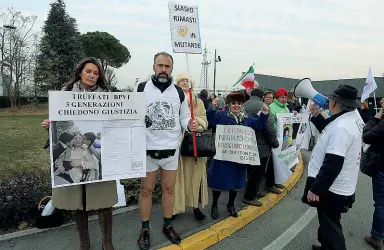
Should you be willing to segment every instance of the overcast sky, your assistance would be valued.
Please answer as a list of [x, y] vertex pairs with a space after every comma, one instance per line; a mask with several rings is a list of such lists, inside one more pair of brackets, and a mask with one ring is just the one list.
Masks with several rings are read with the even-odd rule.
[[[239, 77], [242, 72], [247, 70], [251, 64], [255, 62], [255, 73], [297, 78], [309, 77], [315, 80], [366, 77], [370, 65], [375, 76], [380, 76], [384, 71], [383, 61], [384, 57], [384, 14], [384, 1], [364, 0], [292, 0], [256, 1], [246, 0], [189, 0], [177, 2], [199, 6], [199, 13], [202, 44], [206, 43], [210, 52], [209, 57], [213, 62], [215, 48], [223, 61], [217, 64], [217, 75], [216, 82], [219, 87], [231, 86]], [[169, 24], [168, 0], [66, 0], [67, 12], [76, 19], [81, 33], [89, 31], [105, 31], [111, 33], [128, 48], [132, 56], [131, 61], [117, 71], [119, 88], [134, 84], [136, 77], [145, 78], [152, 73], [153, 55], [160, 51], [172, 52]], [[23, 0], [0, 0], [0, 7], [12, 7], [25, 13], [36, 15], [38, 19], [35, 29], [40, 30], [48, 12], [50, 0], [27, 1]], [[189, 55], [191, 75], [199, 82], [201, 69], [202, 55]], [[174, 75], [186, 71], [185, 55], [178, 53], [175, 57]], [[213, 80], [213, 63], [209, 68], [209, 76], [212, 84]]]

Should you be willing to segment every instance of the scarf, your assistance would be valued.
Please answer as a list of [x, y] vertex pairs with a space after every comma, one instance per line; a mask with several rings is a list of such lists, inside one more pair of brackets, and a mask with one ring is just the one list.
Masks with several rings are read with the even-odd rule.
[[242, 107], [240, 112], [237, 115], [232, 112], [228, 106], [228, 114], [231, 118], [235, 119], [235, 120], [238, 125], [242, 125], [244, 121], [245, 117], [246, 119], [245, 112], [245, 111], [243, 107]]
[[90, 88], [85, 88], [81, 82], [80, 81], [76, 81], [78, 82], [75, 82], [73, 86], [72, 91], [77, 92], [103, 92], [106, 91], [97, 85], [95, 85]]

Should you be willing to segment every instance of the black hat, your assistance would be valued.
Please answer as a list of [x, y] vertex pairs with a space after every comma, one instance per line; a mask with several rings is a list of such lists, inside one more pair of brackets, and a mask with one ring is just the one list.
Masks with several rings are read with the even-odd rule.
[[357, 108], [361, 106], [360, 102], [357, 101], [357, 96], [358, 90], [355, 88], [351, 86], [347, 85], [341, 85], [331, 94], [327, 94], [326, 97], [339, 103], [347, 106]]

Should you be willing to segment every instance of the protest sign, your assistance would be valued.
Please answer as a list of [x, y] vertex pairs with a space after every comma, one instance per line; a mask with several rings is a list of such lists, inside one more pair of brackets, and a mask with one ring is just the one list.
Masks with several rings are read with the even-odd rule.
[[255, 165], [260, 165], [260, 161], [259, 157], [258, 150], [255, 133], [253, 129], [248, 127], [237, 125], [217, 125], [216, 132], [215, 144], [216, 148], [216, 154], [214, 159], [233, 162], [244, 164]]
[[298, 154], [303, 143], [305, 138], [305, 133], [308, 127], [308, 123], [306, 119], [307, 115], [303, 114], [298, 114], [295, 116], [291, 113], [285, 113], [283, 114], [277, 114], [277, 135], [279, 143], [279, 147], [275, 149], [272, 149], [272, 153], [274, 165], [276, 183], [281, 184], [285, 182], [292, 174], [291, 168], [298, 163]]
[[134, 178], [145, 176], [146, 144], [146, 130], [144, 121], [146, 109], [145, 97], [143, 93], [105, 93], [101, 92], [87, 93], [81, 92], [49, 91], [50, 140], [52, 188], [58, 187], [105, 181]]
[[198, 6], [189, 6], [182, 4], [171, 2], [170, 1], [168, 5], [169, 9], [170, 27], [173, 52], [180, 53], [201, 54], [202, 50], [199, 25], [198, 10]]

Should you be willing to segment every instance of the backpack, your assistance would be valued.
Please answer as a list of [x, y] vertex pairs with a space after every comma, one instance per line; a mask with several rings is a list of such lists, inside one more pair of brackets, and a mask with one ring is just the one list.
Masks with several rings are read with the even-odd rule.
[[[185, 96], [184, 92], [181, 87], [177, 86], [178, 85], [173, 84], [177, 91], [179, 96], [180, 101], [180, 105], [185, 100]], [[142, 82], [140, 83], [139, 83], [137, 88], [137, 92], [143, 92], [145, 88], [147, 82]]]

